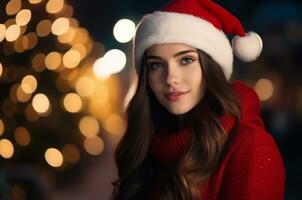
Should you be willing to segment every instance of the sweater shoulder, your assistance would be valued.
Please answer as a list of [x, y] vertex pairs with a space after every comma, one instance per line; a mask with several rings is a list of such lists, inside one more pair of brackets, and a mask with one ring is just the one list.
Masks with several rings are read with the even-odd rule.
[[[223, 177], [222, 190], [220, 194], [225, 199], [229, 199], [225, 197], [237, 196], [237, 199], [282, 199], [284, 194], [285, 171], [283, 161], [279, 149], [272, 136], [263, 128], [256, 125], [247, 125], [241, 124], [238, 129], [238, 133], [232, 138], [230, 150], [225, 161], [225, 169]], [[242, 188], [239, 190], [235, 188]]]

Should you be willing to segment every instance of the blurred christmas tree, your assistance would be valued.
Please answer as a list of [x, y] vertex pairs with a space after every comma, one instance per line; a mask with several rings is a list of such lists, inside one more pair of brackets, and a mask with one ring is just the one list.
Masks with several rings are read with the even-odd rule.
[[[34, 178], [36, 170], [49, 181], [58, 184], [69, 178], [69, 174], [76, 172], [80, 167], [102, 153], [104, 149], [104, 142], [102, 136], [106, 133], [117, 135], [121, 134], [125, 128], [125, 123], [121, 111], [121, 86], [119, 78], [103, 66], [109, 64], [98, 58], [104, 55], [104, 46], [100, 43], [93, 41], [88, 31], [80, 25], [77, 19], [73, 18], [73, 7], [62, 0], [11, 0], [0, 2], [0, 86], [0, 172], [7, 172], [9, 181], [22, 180], [37, 182]], [[22, 189], [21, 184], [13, 186], [12, 193], [19, 194], [25, 193], [29, 196], [30, 190]], [[26, 181], [15, 182], [26, 184]], [[113, 49], [112, 53], [117, 56]]]

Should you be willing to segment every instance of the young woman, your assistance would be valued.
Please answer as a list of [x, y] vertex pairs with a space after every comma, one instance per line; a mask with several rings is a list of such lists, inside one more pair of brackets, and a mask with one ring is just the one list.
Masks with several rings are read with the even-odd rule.
[[[282, 200], [284, 195], [284, 182], [285, 176], [283, 163], [278, 149], [271, 135], [267, 133], [260, 115], [260, 105], [259, 100], [255, 92], [241, 81], [230, 81], [233, 68], [233, 52], [239, 58], [245, 61], [255, 60], [260, 53], [262, 46], [261, 38], [255, 33], [251, 32], [246, 34], [240, 23], [235, 17], [218, 5], [209, 0], [177, 0], [171, 2], [159, 12], [155, 12], [145, 16], [139, 23], [134, 40], [134, 57], [138, 80], [136, 90], [127, 107], [128, 127], [116, 150], [115, 155], [119, 178], [113, 184], [115, 188], [111, 198], [116, 200], [123, 199], [197, 200], [201, 199], [210, 200]], [[225, 34], [232, 33], [237, 35], [230, 44]]]

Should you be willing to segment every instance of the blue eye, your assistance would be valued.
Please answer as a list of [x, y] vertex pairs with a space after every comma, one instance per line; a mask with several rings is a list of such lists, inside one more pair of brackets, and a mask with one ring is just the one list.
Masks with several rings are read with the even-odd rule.
[[186, 65], [194, 62], [195, 60], [191, 58], [187, 57], [181, 59], [181, 64], [182, 64]]
[[148, 68], [152, 70], [155, 70], [164, 66], [163, 65], [162, 63], [157, 63], [153, 62], [155, 63], [150, 63], [148, 64]]

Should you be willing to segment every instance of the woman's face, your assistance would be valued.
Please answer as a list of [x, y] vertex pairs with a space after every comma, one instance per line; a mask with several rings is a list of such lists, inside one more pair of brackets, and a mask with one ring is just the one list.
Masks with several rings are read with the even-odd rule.
[[146, 53], [146, 63], [148, 70], [148, 82], [153, 92], [160, 104], [166, 108], [171, 113], [177, 115], [183, 114], [191, 110], [194, 106], [198, 104], [202, 98], [205, 90], [202, 71], [198, 53], [196, 49], [183, 44], [176, 44], [160, 44], [151, 46]]

